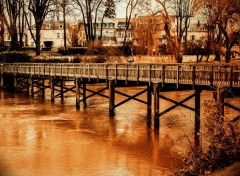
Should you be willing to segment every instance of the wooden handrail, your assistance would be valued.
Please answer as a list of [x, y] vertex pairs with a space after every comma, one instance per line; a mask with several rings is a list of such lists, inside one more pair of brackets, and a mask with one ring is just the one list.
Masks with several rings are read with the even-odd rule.
[[125, 81], [127, 84], [128, 80], [139, 82], [149, 82], [150, 85], [153, 82], [157, 82], [162, 83], [162, 85], [169, 83], [175, 83], [177, 87], [181, 84], [204, 85], [215, 86], [219, 86], [240, 87], [240, 64], [217, 64], [213, 63], [195, 64], [191, 63], [181, 64], [135, 64], [98, 64], [94, 63], [80, 64], [68, 64], [56, 63], [58, 64], [46, 63], [5, 63], [0, 65], [0, 74], [24, 74], [38, 76], [52, 76], [82, 78], [86, 78], [90, 81], [91, 78], [100, 79], [105, 79], [106, 81], [110, 78], [116, 81], [120, 80]]

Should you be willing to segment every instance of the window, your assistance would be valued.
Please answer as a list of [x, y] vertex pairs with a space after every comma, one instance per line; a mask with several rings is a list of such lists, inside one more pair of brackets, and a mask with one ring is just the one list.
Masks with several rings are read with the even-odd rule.
[[119, 33], [118, 31], [117, 36], [120, 37], [122, 36], [120, 31]]
[[46, 29], [51, 29], [51, 24], [47, 24], [46, 27]]
[[195, 35], [192, 35], [192, 40], [195, 40]]
[[106, 28], [106, 24], [104, 23], [102, 24], [103, 28]]
[[9, 40], [11, 40], [11, 36], [9, 35], [7, 35], [7, 40], [11, 41]]
[[59, 26], [59, 29], [63, 29], [63, 25], [61, 23]]
[[114, 28], [114, 23], [110, 23], [109, 26], [110, 28]]
[[94, 23], [94, 27], [98, 28], [98, 23]]
[[60, 38], [60, 33], [57, 33], [57, 38]]

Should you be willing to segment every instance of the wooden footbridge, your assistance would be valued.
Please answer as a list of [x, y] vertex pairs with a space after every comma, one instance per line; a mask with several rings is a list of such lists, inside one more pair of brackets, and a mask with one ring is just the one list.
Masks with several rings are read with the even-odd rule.
[[[200, 125], [200, 94], [202, 90], [231, 90], [235, 96], [240, 93], [240, 64], [152, 64], [69, 64], [29, 63], [16, 63], [12, 64], [0, 64], [1, 82], [1, 87], [11, 89], [24, 90], [33, 96], [40, 93], [44, 96], [45, 89], [51, 89], [51, 100], [53, 103], [56, 97], [64, 98], [64, 93], [71, 91], [76, 95], [76, 107], [79, 108], [83, 105], [85, 109], [87, 105], [87, 99], [95, 95], [103, 96], [109, 100], [109, 114], [113, 115], [116, 108], [131, 100], [135, 100], [146, 105], [148, 114], [154, 116], [154, 126], [159, 128], [159, 117], [179, 106], [189, 109], [195, 112], [195, 131], [199, 133]], [[194, 94], [179, 102], [161, 95], [160, 92], [165, 91], [175, 91], [177, 90], [195, 90]], [[124, 87], [128, 88], [130, 86], [141, 86], [146, 88], [135, 95], [127, 95], [126, 93], [118, 91], [116, 87]], [[173, 103], [174, 105], [162, 112], [159, 111], [160, 107], [159, 100], [161, 98]], [[219, 98], [222, 104], [240, 112], [240, 108], [223, 102], [226, 95], [226, 91], [221, 91]], [[102, 83], [105, 87], [98, 91], [92, 90], [86, 85]], [[116, 105], [115, 98], [115, 94], [119, 94], [127, 98]], [[195, 97], [195, 109], [184, 104], [187, 101]], [[138, 96], [146, 92], [147, 97], [145, 101], [138, 98]], [[75, 81], [71, 86], [67, 86], [66, 81]], [[108, 90], [107, 95], [102, 92]], [[220, 112], [224, 113], [224, 107]]]

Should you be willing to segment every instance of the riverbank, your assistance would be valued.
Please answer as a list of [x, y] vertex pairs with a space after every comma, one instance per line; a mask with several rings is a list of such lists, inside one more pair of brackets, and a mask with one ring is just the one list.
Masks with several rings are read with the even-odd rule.
[[240, 162], [236, 162], [238, 163], [235, 163], [232, 165], [223, 169], [224, 170], [221, 170], [211, 175], [212, 176], [229, 176], [227, 175], [232, 176], [239, 176], [240, 174]]

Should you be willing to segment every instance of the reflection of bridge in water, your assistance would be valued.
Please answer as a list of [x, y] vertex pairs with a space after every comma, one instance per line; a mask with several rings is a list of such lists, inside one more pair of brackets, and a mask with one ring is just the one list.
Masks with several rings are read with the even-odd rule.
[[[195, 112], [195, 131], [199, 133], [200, 127], [200, 94], [202, 90], [218, 90], [217, 98], [220, 103], [239, 112], [240, 108], [224, 102], [224, 98], [229, 96], [229, 90], [235, 97], [240, 91], [240, 64], [56, 64], [22, 63], [20, 64], [1, 64], [0, 68], [1, 74], [1, 88], [16, 89], [22, 91], [26, 91], [33, 96], [37, 93], [41, 93], [44, 97], [46, 88], [51, 90], [51, 101], [54, 102], [55, 98], [59, 97], [63, 100], [65, 93], [70, 91], [76, 93], [76, 107], [80, 109], [80, 106], [87, 107], [87, 99], [95, 95], [98, 95], [109, 99], [109, 114], [114, 116], [114, 109], [131, 100], [135, 100], [139, 102], [147, 105], [147, 111], [150, 117], [152, 114], [154, 118], [154, 126], [159, 128], [159, 117], [179, 106], [189, 109]], [[195, 90], [194, 94], [191, 95], [179, 102], [164, 96], [160, 95], [160, 92], [169, 91], [176, 91], [178, 90]], [[135, 95], [127, 95], [126, 93], [118, 91], [116, 87], [129, 87], [132, 86], [141, 86], [146, 88]], [[162, 112], [159, 111], [160, 107], [159, 100], [161, 98], [175, 104]], [[98, 91], [90, 90], [86, 85], [93, 84], [100, 84], [104, 83], [105, 87]], [[195, 97], [195, 109], [183, 103]], [[119, 94], [127, 98], [116, 104], [115, 101], [115, 94]], [[147, 96], [145, 101], [136, 97], [146, 92]], [[67, 81], [74, 81], [73, 86], [68, 86]], [[224, 115], [224, 106], [219, 110]], [[108, 89], [108, 96], [102, 92]], [[232, 121], [239, 119], [239, 116]]]

